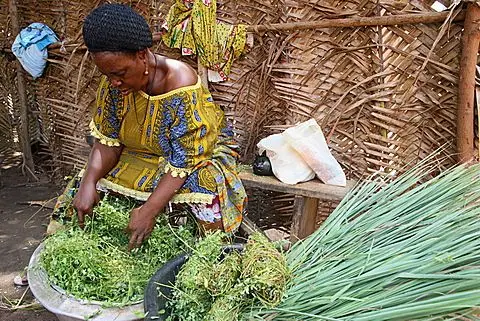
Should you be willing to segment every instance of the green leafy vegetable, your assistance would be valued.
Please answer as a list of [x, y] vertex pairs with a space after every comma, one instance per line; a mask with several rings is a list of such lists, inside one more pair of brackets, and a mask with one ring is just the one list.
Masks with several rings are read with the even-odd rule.
[[85, 229], [81, 230], [74, 222], [65, 230], [56, 233], [48, 238], [45, 242], [45, 247], [41, 255], [41, 263], [48, 275], [50, 281], [78, 299], [93, 301], [101, 301], [105, 305], [124, 305], [143, 300], [144, 289], [149, 279], [160, 266], [180, 253], [185, 251], [185, 244], [193, 246], [193, 235], [192, 228], [182, 226], [178, 227], [170, 227], [163, 216], [157, 220], [157, 224], [151, 235], [140, 248], [127, 252], [128, 236], [124, 231], [129, 221], [129, 213], [136, 204], [122, 198], [106, 196], [94, 210], [94, 219], [87, 219]]
[[222, 254], [222, 246], [225, 235], [217, 232], [206, 237], [198, 243], [193, 254], [184, 265], [177, 276], [176, 284], [173, 293], [173, 299], [167, 303], [172, 310], [169, 320], [194, 321], [231, 321], [238, 320], [244, 307], [256, 303], [264, 304], [271, 307], [280, 303], [290, 276], [290, 272], [286, 265], [285, 257], [262, 234], [255, 234], [250, 237], [245, 249], [241, 254], [235, 250]]

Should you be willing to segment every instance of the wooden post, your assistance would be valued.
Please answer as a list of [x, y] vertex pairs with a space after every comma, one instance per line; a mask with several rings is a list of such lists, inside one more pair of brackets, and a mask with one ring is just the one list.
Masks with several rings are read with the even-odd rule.
[[[17, 87], [19, 97], [20, 109], [20, 126], [18, 131], [19, 141], [20, 141], [23, 155], [23, 166], [26, 166], [27, 170], [32, 177], [36, 178], [34, 174], [34, 165], [31, 151], [29, 129], [27, 94], [23, 69], [19, 61], [16, 61]], [[9, 10], [12, 26], [12, 33], [14, 36], [18, 35], [20, 31], [18, 17], [17, 4], [17, 0], [10, 0], [9, 5]]]
[[290, 240], [293, 243], [306, 237], [311, 234], [315, 231], [315, 223], [316, 217], [318, 210], [318, 205], [319, 201], [317, 198], [305, 197], [296, 195], [294, 201], [294, 205], [293, 212], [291, 229]]
[[474, 104], [475, 82], [475, 76], [480, 37], [480, 7], [474, 3], [468, 3], [464, 26], [464, 31], [462, 35], [462, 49], [460, 62], [458, 95], [457, 118], [457, 149], [459, 162], [466, 162], [474, 157]]

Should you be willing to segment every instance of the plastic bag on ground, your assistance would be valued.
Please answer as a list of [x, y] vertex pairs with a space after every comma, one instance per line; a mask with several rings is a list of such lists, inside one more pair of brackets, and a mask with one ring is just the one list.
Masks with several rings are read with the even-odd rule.
[[286, 130], [282, 134], [288, 143], [300, 154], [303, 159], [314, 171], [320, 180], [327, 184], [345, 186], [346, 184], [346, 177], [341, 167], [330, 151], [320, 127], [314, 119], [309, 120], [299, 124]]
[[266, 150], [266, 154], [270, 161], [274, 175], [281, 181], [287, 184], [294, 184], [307, 181], [312, 179], [315, 177], [315, 173], [296, 151], [290, 146], [282, 135], [283, 134], [274, 134], [262, 139], [257, 145], [257, 146], [261, 155]]

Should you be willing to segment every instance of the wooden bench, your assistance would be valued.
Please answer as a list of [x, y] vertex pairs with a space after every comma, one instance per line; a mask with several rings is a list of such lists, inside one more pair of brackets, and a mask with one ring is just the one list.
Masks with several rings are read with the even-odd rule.
[[315, 231], [316, 219], [318, 208], [319, 200], [337, 201], [342, 200], [345, 195], [354, 185], [355, 181], [347, 181], [347, 187], [342, 187], [324, 184], [320, 180], [316, 179], [307, 182], [291, 185], [283, 183], [275, 177], [269, 176], [259, 176], [254, 174], [251, 168], [241, 168], [239, 175], [245, 187], [257, 188], [291, 194], [295, 195], [291, 228], [290, 233], [290, 240], [292, 243], [304, 238], [311, 234]]

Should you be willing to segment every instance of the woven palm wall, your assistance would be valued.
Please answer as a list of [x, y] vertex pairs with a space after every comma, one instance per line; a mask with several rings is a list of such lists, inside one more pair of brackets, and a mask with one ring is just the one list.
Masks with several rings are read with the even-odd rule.
[[[369, 171], [398, 169], [405, 164], [422, 158], [442, 144], [455, 141], [455, 112], [461, 25], [451, 24], [447, 33], [440, 34], [441, 26], [436, 24], [378, 28], [341, 28], [294, 32], [284, 35], [272, 34], [267, 38], [272, 43], [270, 48], [264, 48], [262, 54], [268, 54], [263, 66], [251, 61], [260, 55], [253, 55], [245, 65], [239, 62], [231, 83], [212, 86], [220, 92], [216, 100], [220, 101], [225, 90], [230, 94], [224, 103], [234, 107], [235, 119], [243, 119], [241, 131], [246, 136], [243, 140], [245, 156], [251, 155], [258, 139], [273, 132], [279, 131], [299, 121], [314, 117], [322, 127], [333, 151], [344, 167], [349, 178], [357, 178]], [[285, 2], [280, 22], [311, 21], [334, 17], [384, 15], [427, 10], [419, 5], [405, 4], [396, 7], [384, 4], [379, 6], [375, 1], [311, 1], [301, 5], [296, 2]], [[455, 153], [453, 144], [445, 153], [449, 155]], [[250, 72], [254, 68], [263, 68], [261, 72]], [[453, 160], [449, 158], [444, 165], [452, 164]], [[229, 99], [236, 96], [237, 100], [233, 102]], [[423, 65], [428, 56], [428, 64]]]
[[[357, 179], [370, 172], [380, 170], [387, 172], [400, 169], [407, 163], [416, 162], [443, 144], [455, 141], [456, 101], [461, 29], [461, 23], [449, 23], [444, 26], [438, 24], [380, 27], [337, 28], [281, 32], [273, 31], [254, 34], [254, 46], [246, 56], [235, 63], [228, 82], [209, 85], [215, 100], [222, 105], [234, 125], [244, 162], [252, 161], [258, 141], [267, 135], [278, 132], [300, 121], [314, 117], [322, 127], [334, 155], [340, 162], [349, 178]], [[51, 157], [50, 162], [58, 173], [66, 174], [83, 165], [88, 155], [88, 147], [85, 141], [90, 108], [94, 105], [95, 90], [99, 75], [82, 46], [81, 37], [82, 20], [90, 10], [104, 1], [74, 1], [22, 0], [19, 9], [21, 27], [38, 21], [47, 23], [63, 39], [67, 39], [66, 54], [57, 49], [50, 51], [48, 68], [41, 79], [29, 82], [31, 119], [40, 127], [36, 132]], [[218, 18], [225, 22], [251, 25], [366, 16], [390, 15], [431, 11], [425, 3], [420, 1], [278, 0], [257, 1], [253, 0], [230, 1], [218, 1]], [[0, 62], [7, 72], [0, 76], [0, 92], [3, 99], [0, 104], [0, 146], [6, 142], [4, 132], [15, 131], [14, 118], [11, 114], [16, 102], [5, 103], [6, 97], [15, 96], [14, 75], [7, 50], [2, 50]], [[292, 197], [284, 195], [251, 191], [250, 207], [264, 219], [275, 216], [288, 223]], [[173, 0], [123, 1], [142, 13], [156, 32]], [[14, 36], [8, 32], [7, 0], [0, 0], [0, 23], [4, 26], [0, 41], [4, 49], [10, 46]], [[186, 61], [195, 67], [195, 59], [180, 56], [178, 51], [168, 49], [158, 41], [153, 49], [162, 54]], [[451, 145], [446, 151], [440, 167], [453, 165], [455, 146]], [[327, 203], [320, 213], [327, 213], [332, 205]]]
[[[16, 151], [18, 147], [13, 138], [16, 135], [15, 126], [14, 104], [17, 99], [15, 92], [12, 87], [15, 82], [15, 68], [12, 62], [13, 57], [3, 53], [0, 56], [0, 67], [2, 71], [2, 75], [0, 77], [0, 166], [5, 162], [4, 159], [10, 154]], [[5, 47], [8, 43], [8, 30], [7, 26], [9, 21], [8, 16], [8, 7], [6, 2], [2, 2], [0, 5], [0, 20], [2, 24], [2, 28], [0, 30], [0, 46]]]

